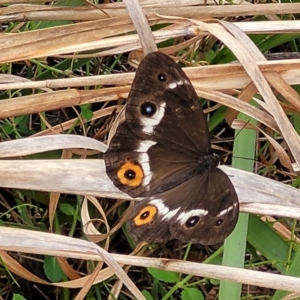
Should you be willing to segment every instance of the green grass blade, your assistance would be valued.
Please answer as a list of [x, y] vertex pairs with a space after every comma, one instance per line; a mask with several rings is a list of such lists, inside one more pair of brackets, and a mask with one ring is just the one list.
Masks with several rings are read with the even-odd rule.
[[251, 215], [249, 218], [248, 241], [251, 246], [252, 246], [268, 260], [273, 267], [277, 269], [280, 273], [285, 274], [286, 272], [288, 254], [289, 250], [289, 246], [287, 242], [282, 238], [266, 223], [262, 221], [256, 216]]
[[[244, 268], [244, 262], [247, 236], [248, 222], [248, 214], [241, 213], [239, 217], [238, 223], [234, 231], [226, 240], [224, 244], [223, 265]], [[252, 172], [253, 168], [255, 151], [256, 137], [256, 132], [251, 130], [244, 129], [236, 131], [234, 146], [232, 167]], [[235, 299], [240, 299], [241, 288], [241, 284], [225, 281], [221, 281], [219, 298], [220, 300]], [[239, 119], [248, 121], [249, 117], [243, 114], [239, 114]]]
[[[300, 277], [300, 267], [299, 269], [300, 261], [300, 253], [299, 248], [298, 250], [288, 271], [286, 275], [298, 277]], [[278, 290], [277, 290], [272, 299], [273, 300], [279, 300], [288, 295], [289, 293], [289, 292]], [[300, 298], [296, 298], [294, 299], [298, 299]]]

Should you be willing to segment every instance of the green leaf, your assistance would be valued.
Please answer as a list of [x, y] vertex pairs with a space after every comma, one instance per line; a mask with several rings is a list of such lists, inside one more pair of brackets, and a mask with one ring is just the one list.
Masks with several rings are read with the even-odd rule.
[[186, 288], [182, 291], [181, 295], [181, 299], [184, 300], [193, 300], [195, 299], [200, 300], [204, 300], [204, 297], [201, 291], [195, 288]]
[[216, 56], [216, 52], [212, 50], [209, 50], [206, 55], [205, 59], [207, 60], [205, 61], [211, 62]]
[[[27, 124], [28, 120], [28, 116], [24, 115], [26, 116], [19, 116], [14, 118], [14, 121], [15, 125], [22, 125]], [[27, 125], [26, 126], [27, 128]]]
[[64, 274], [56, 258], [57, 257], [47, 256], [46, 255], [44, 262], [44, 271], [48, 279], [52, 282], [60, 282], [64, 278]]
[[81, 114], [83, 118], [87, 120], [91, 120], [93, 116], [93, 113], [90, 106], [81, 106]]
[[210, 118], [209, 122], [208, 123], [209, 130], [210, 132], [212, 131], [224, 120], [227, 109], [226, 107], [222, 106], [216, 111], [214, 113]]
[[23, 295], [18, 294], [14, 294], [12, 300], [25, 300], [27, 299], [22, 296]]
[[14, 129], [13, 125], [9, 124], [5, 124], [1, 125], [1, 131], [5, 132], [7, 135], [12, 134], [14, 130]]
[[211, 284], [216, 285], [220, 285], [220, 280], [212, 278], [209, 280]]
[[169, 271], [165, 271], [152, 268], [148, 268], [148, 271], [152, 276], [160, 281], [171, 283], [175, 283], [175, 282], [179, 281], [179, 277], [178, 273]]
[[153, 296], [152, 298], [151, 292], [150, 294], [147, 290], [143, 290], [142, 293], [147, 300], [154, 300]]
[[67, 203], [61, 203], [59, 206], [60, 210], [66, 215], [70, 216], [74, 216], [76, 214], [75, 210], [73, 206]]

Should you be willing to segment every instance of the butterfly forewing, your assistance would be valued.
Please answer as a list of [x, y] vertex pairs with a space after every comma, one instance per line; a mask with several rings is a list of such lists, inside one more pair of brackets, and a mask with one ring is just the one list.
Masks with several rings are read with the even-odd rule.
[[[190, 176], [196, 165], [196, 160], [182, 152], [178, 152], [173, 149], [150, 140], [144, 140], [132, 132], [126, 123], [122, 123], [117, 129], [116, 133], [112, 139], [108, 150], [105, 155], [106, 172], [110, 178], [118, 188], [133, 197], [148, 197], [165, 191], [185, 181], [190, 171]], [[124, 177], [126, 176], [124, 166], [129, 165], [135, 170], [143, 172], [142, 178], [137, 176], [130, 184]]]
[[169, 57], [159, 52], [155, 52], [147, 55], [145, 59], [141, 62], [137, 71], [127, 103], [126, 116], [126, 121], [132, 130], [145, 139], [151, 139], [178, 151], [184, 152], [192, 156], [196, 157], [201, 153], [203, 154], [210, 153], [211, 149], [209, 136], [206, 119], [199, 103], [197, 95], [188, 78], [178, 65]]

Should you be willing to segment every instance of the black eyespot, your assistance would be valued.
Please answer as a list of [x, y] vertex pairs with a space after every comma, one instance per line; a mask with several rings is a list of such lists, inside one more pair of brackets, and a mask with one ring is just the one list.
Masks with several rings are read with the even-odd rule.
[[223, 219], [219, 219], [217, 220], [215, 225], [218, 226], [222, 225], [224, 221]]
[[162, 82], [165, 82], [166, 80], [166, 75], [162, 73], [159, 73], [157, 77], [158, 80]]
[[191, 228], [195, 226], [196, 226], [200, 219], [200, 217], [198, 216], [193, 216], [191, 217], [187, 220], [185, 224], [187, 228]]
[[141, 114], [147, 117], [151, 117], [152, 116], [156, 113], [157, 109], [156, 105], [154, 103], [150, 102], [146, 102], [142, 104], [140, 108]]
[[136, 176], [136, 172], [134, 170], [128, 169], [130, 170], [126, 170], [124, 173], [124, 177], [129, 180], [134, 180]]
[[150, 213], [151, 212], [147, 211], [143, 213], [140, 217], [141, 220], [144, 220], [148, 218]]

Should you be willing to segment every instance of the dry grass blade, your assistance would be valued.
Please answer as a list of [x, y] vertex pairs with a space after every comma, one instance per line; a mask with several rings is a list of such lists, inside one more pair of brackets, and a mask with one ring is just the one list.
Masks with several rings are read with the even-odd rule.
[[[6, 127], [19, 129], [17, 121], [26, 116], [35, 127], [25, 132], [24, 137], [32, 134], [38, 137], [0, 143], [1, 170], [0, 177], [1, 187], [47, 192], [47, 221], [52, 230], [55, 213], [62, 213], [68, 219], [74, 218], [72, 225], [77, 234], [79, 219], [88, 241], [41, 232], [0, 227], [0, 246], [1, 256], [9, 270], [29, 281], [67, 288], [82, 288], [76, 299], [84, 299], [91, 286], [108, 279], [118, 278], [110, 292], [115, 297], [119, 296], [123, 283], [139, 299], [145, 299], [125, 273], [133, 266], [148, 267], [205, 277], [220, 279], [294, 292], [289, 296], [300, 294], [300, 279], [292, 277], [190, 262], [134, 256], [136, 252], [130, 255], [109, 254], [106, 250], [119, 251], [114, 246], [123, 225], [133, 204], [124, 212], [124, 202], [133, 199], [116, 189], [107, 177], [103, 160], [87, 157], [95, 154], [100, 157], [107, 148], [106, 144], [124, 116], [124, 100], [128, 95], [134, 75], [130, 67], [137, 66], [141, 45], [145, 53], [157, 50], [155, 42], [165, 42], [162, 51], [181, 63], [192, 66], [184, 69], [200, 97], [225, 105], [233, 109], [226, 117], [235, 127], [237, 111], [245, 113], [267, 127], [266, 132], [249, 124], [245, 127], [260, 131], [271, 145], [272, 159], [280, 157], [283, 166], [290, 168], [291, 164], [286, 145], [279, 145], [271, 135], [281, 132], [288, 144], [296, 161], [300, 160], [299, 138], [284, 113], [300, 112], [299, 95], [288, 85], [300, 83], [300, 59], [267, 61], [245, 34], [256, 33], [274, 35], [278, 33], [300, 33], [300, 20], [280, 20], [280, 13], [300, 13], [300, 4], [287, 4], [253, 5], [243, 0], [239, 5], [199, 6], [214, 1], [182, 0], [153, 0], [130, 1], [81, 7], [52, 6], [40, 1], [41, 5], [32, 5], [30, 0], [19, 0], [18, 4], [0, 8], [0, 20], [2, 24], [12, 22], [14, 27], [6, 27], [8, 34], [1, 35], [2, 54], [0, 58], [4, 70], [11, 72], [10, 66], [23, 66], [20, 76], [0, 75], [0, 89], [5, 98], [0, 103], [0, 119]], [[297, 189], [260, 176], [222, 166], [234, 184], [240, 200], [241, 212], [299, 219], [300, 211], [299, 203], [300, 193]], [[5, 251], [57, 256], [60, 265], [69, 281], [50, 283], [29, 272]], [[231, 49], [241, 63], [228, 63], [223, 65], [193, 66], [201, 63], [207, 52], [199, 55], [201, 43], [208, 41], [208, 49], [218, 38], [224, 46], [221, 50]], [[229, 16], [249, 16], [261, 15], [272, 21], [217, 22], [206, 18], [217, 17], [232, 20], [240, 20]], [[25, 160], [16, 158], [48, 151], [59, 152], [61, 159]], [[59, 204], [68, 204], [75, 211], [73, 205], [74, 195], [85, 195], [83, 203], [76, 197], [76, 213], [68, 215]], [[68, 135], [66, 131], [79, 133], [85, 135], [103, 138], [103, 143], [90, 138]], [[83, 267], [73, 269], [73, 261], [68, 263], [67, 258], [80, 259]], [[289, 102], [278, 101], [272, 91], [270, 84]], [[64, 116], [54, 120], [48, 117], [56, 110], [63, 111]], [[94, 196], [119, 199], [108, 204]], [[91, 261], [99, 262], [93, 272], [88, 272]], [[281, 228], [286, 239], [293, 236], [293, 232]], [[7, 131], [5, 139], [19, 137]], [[66, 202], [58, 203], [63, 193], [67, 195]], [[259, 107], [250, 106], [250, 99], [256, 100]], [[73, 20], [66, 26], [56, 21]], [[142, 254], [146, 256], [154, 249], [149, 247]], [[253, 98], [257, 93], [261, 95], [264, 101]], [[103, 249], [90, 242], [101, 242]], [[172, 17], [163, 17], [159, 15], [167, 12]], [[125, 72], [121, 74], [104, 74], [107, 72]], [[83, 111], [86, 106], [90, 114], [85, 115]], [[130, 51], [129, 55], [114, 55]], [[28, 73], [32, 80], [23, 79]], [[294, 179], [294, 175], [289, 171], [288, 177]], [[75, 154], [82, 159], [72, 159]], [[131, 242], [124, 238], [128, 247]], [[9, 2], [0, 0], [0, 5]], [[65, 68], [62, 63], [71, 63]], [[222, 107], [218, 112], [225, 114]], [[7, 214], [15, 209], [10, 207]], [[256, 253], [265, 254], [257, 249]]]
[[[81, 215], [84, 228], [83, 228], [85, 235], [89, 241], [95, 242], [97, 243], [106, 239], [119, 230], [124, 224], [127, 220], [130, 212], [133, 206], [134, 202], [132, 201], [126, 211], [118, 221], [117, 225], [115, 225], [111, 230], [108, 224], [106, 216], [103, 210], [98, 201], [95, 197], [85, 197], [82, 207]], [[95, 209], [99, 212], [103, 219], [103, 220], [99, 219], [95, 220], [90, 218], [90, 215], [87, 204], [88, 204], [88, 200], [94, 205]], [[99, 221], [105, 224], [106, 229], [107, 233], [102, 233], [95, 227], [93, 223], [95, 221]], [[123, 201], [118, 201], [117, 206], [121, 205]], [[109, 248], [105, 248], [106, 250]], [[109, 215], [109, 213], [106, 214]]]
[[[147, 17], [152, 17], [158, 14], [164, 14], [167, 10], [169, 15], [180, 17], [199, 18], [200, 15], [202, 18], [239, 16], [274, 15], [279, 14], [300, 13], [300, 5], [297, 3], [291, 3], [288, 5], [274, 3], [266, 5], [256, 3], [255, 5], [245, 1], [230, 1], [230, 4], [234, 3], [239, 4], [246, 4], [244, 5], [225, 5], [228, 1], [210, 1], [198, 0], [188, 1], [166, 1], [162, 2], [144, 1], [140, 1], [143, 11]], [[107, 3], [96, 6], [100, 9], [89, 7], [73, 7], [65, 6], [55, 7], [44, 5], [12, 5], [1, 9], [0, 22], [7, 22], [29, 20], [50, 20], [48, 21], [59, 20], [87, 21], [103, 19], [108, 17], [128, 17], [128, 12], [123, 3]], [[5, 3], [9, 3], [12, 1], [0, 1], [0, 4]], [[220, 5], [209, 6], [206, 4], [216, 4], [217, 3]], [[206, 5], [204, 10], [202, 5]], [[22, 3], [30, 2], [29, 0]]]
[[[24, 32], [25, 33], [12, 35], [9, 40], [4, 36], [0, 36], [0, 42], [4, 48], [8, 47], [10, 51], [7, 52], [5, 56], [0, 59], [0, 63], [26, 59], [35, 57], [41, 57], [47, 55], [54, 55], [60, 53], [68, 53], [77, 51], [74, 45], [78, 45], [78, 40], [80, 40], [82, 44], [81, 51], [89, 49], [94, 49], [99, 48], [99, 45], [93, 45], [93, 41], [102, 39], [112, 34], [117, 35], [134, 30], [131, 20], [129, 18], [121, 19], [112, 18], [114, 19], [86, 22], [77, 24], [62, 26], [59, 31], [56, 27], [52, 28], [44, 29], [41, 34], [40, 30]], [[103, 30], [99, 31], [98, 28], [109, 28], [109, 30]], [[22, 51], [18, 51], [20, 46], [22, 46]], [[35, 43], [31, 43], [34, 39]]]
[[[28, 230], [1, 227], [0, 230], [0, 249], [12, 251], [19, 251], [27, 253], [35, 253], [51, 255], [55, 255], [91, 260], [100, 261], [104, 260], [116, 273], [121, 278], [124, 283], [129, 285], [129, 281], [126, 280], [127, 276], [118, 264], [134, 265], [161, 269], [211, 278], [222, 279], [271, 288], [295, 292], [300, 292], [300, 279], [293, 277], [268, 273], [214, 265], [202, 264], [193, 262], [179, 261], [122, 255], [115, 254], [110, 255], [96, 245], [86, 241], [42, 232], [38, 233]], [[130, 287], [135, 295], [140, 295], [138, 291], [136, 292], [134, 285]], [[65, 283], [59, 283], [58, 286], [69, 286]], [[7, 254], [4, 254], [4, 262], [7, 258]], [[30, 245], [36, 245], [34, 248]]]
[[126, 96], [129, 90], [129, 87], [120, 87], [116, 88], [110, 88], [103, 90], [83, 91], [72, 89], [62, 91], [52, 92], [47, 93], [47, 97], [43, 94], [39, 94], [27, 96], [4, 100], [1, 101], [1, 106], [0, 119], [11, 117], [41, 112], [41, 106], [44, 112], [45, 111], [89, 103], [92, 103], [113, 100], [123, 95]]
[[[39, 160], [23, 161], [2, 161], [0, 179], [2, 187], [19, 188], [23, 188], [33, 190], [47, 191], [95, 196], [131, 200], [129, 196], [116, 189], [106, 175], [104, 164], [103, 160], [43, 160], [42, 166]], [[222, 166], [221, 168], [229, 175], [237, 191], [241, 204], [241, 210], [245, 212], [292, 217], [296, 218], [300, 215], [300, 211], [298, 201], [300, 194], [298, 190], [291, 187], [269, 179], [250, 173]]]
[[298, 299], [300, 297], [300, 293], [291, 293], [281, 299], [282, 300], [291, 300]]
[[[1, 36], [0, 41], [3, 51], [0, 59], [0, 63], [4, 63], [41, 57], [59, 55], [91, 50], [102, 49], [96, 56], [110, 55], [126, 51], [126, 46], [128, 51], [140, 48], [139, 40], [137, 35], [133, 35], [121, 36], [135, 29], [130, 19], [126, 16], [120, 17], [116, 17], [100, 20], [84, 22], [39, 30], [25, 32]], [[248, 22], [251, 24], [239, 23], [235, 24], [246, 32], [274, 33], [285, 32], [295, 32], [299, 31], [300, 25], [300, 21], [285, 21], [271, 21], [267, 23], [265, 22]], [[160, 30], [154, 33], [156, 42], [167, 40], [171, 38], [194, 34], [194, 30], [193, 26], [183, 27], [176, 32]], [[154, 14], [148, 21], [151, 25], [162, 22], [163, 19]], [[198, 32], [197, 35], [207, 35], [208, 31], [204, 32]], [[161, 8], [161, 13], [165, 13], [165, 8]], [[101, 32], [97, 28], [102, 28]], [[22, 47], [22, 51], [18, 50]]]
[[[93, 259], [88, 255], [89, 259], [106, 263], [111, 269], [107, 269], [101, 270], [94, 279], [94, 283], [97, 283], [116, 274], [138, 299], [144, 299], [143, 295], [139, 291], [121, 267], [115, 260], [113, 256], [95, 244], [85, 241], [53, 234], [32, 231], [1, 227], [0, 232], [1, 239], [0, 246], [0, 250], [7, 250], [49, 255], [72, 257], [74, 253], [76, 258], [83, 258], [88, 253], [93, 253]], [[45, 284], [71, 288], [76, 288], [84, 286], [90, 279], [91, 275], [86, 276], [72, 281], [60, 283], [50, 283], [35, 276], [29, 272], [13, 259], [5, 252], [1, 251], [2, 260], [9, 266], [14, 273], [19, 275], [32, 281]], [[70, 249], [73, 254], [69, 255]], [[25, 235], [21, 237], [20, 233]], [[14, 236], [8, 236], [13, 234]]]
[[151, 29], [145, 16], [138, 0], [123, 0], [124, 3], [133, 22], [135, 26], [135, 28], [139, 36], [139, 39], [143, 49], [145, 53], [145, 55], [151, 52], [157, 51], [157, 49]]
[[[109, 240], [109, 236], [113, 233], [110, 231], [110, 227], [107, 220], [106, 215], [98, 200], [94, 197], [85, 197], [82, 206], [81, 211], [81, 215], [84, 226], [84, 232], [89, 241], [91, 241], [97, 243], [101, 241], [106, 240], [106, 245], [105, 249], [108, 250]], [[98, 231], [95, 227], [92, 222], [93, 220], [90, 219], [88, 207], [88, 201], [92, 203], [95, 208], [100, 214], [102, 218], [103, 219], [97, 220], [104, 224], [107, 232], [103, 234]]]
[[265, 72], [264, 74], [269, 82], [283, 97], [293, 105], [294, 109], [300, 112], [300, 97], [298, 93], [276, 72]]
[[94, 284], [97, 277], [102, 268], [103, 263], [98, 263], [89, 278], [86, 282], [85, 284], [77, 295], [76, 294], [75, 300], [81, 300], [85, 299], [86, 296], [88, 292], [92, 286]]
[[[62, 123], [55, 126], [48, 125], [48, 129], [39, 132], [33, 135], [31, 135], [35, 137], [53, 134], [56, 134], [64, 132], [65, 130], [69, 130], [70, 128], [74, 126], [74, 124], [78, 119], [79, 118], [73, 119], [72, 119]], [[112, 106], [105, 108], [104, 108], [93, 113], [93, 117], [89, 121], [93, 121], [103, 117], [112, 115], [113, 113], [117, 113], [121, 111], [124, 107], [120, 105], [115, 105], [117, 106]]]
[[110, 267], [115, 271], [118, 277], [127, 287], [131, 292], [133, 295], [139, 299], [146, 299], [136, 286], [130, 279], [123, 269], [121, 267], [116, 261], [111, 254], [108, 253], [99, 247], [98, 248], [98, 252], [106, 263]]
[[50, 137], [47, 136], [23, 138], [22, 140], [17, 140], [2, 142], [0, 148], [0, 158], [15, 157], [24, 156], [36, 153], [40, 153], [53, 150], [64, 149], [70, 149], [74, 148], [74, 150], [80, 148], [87, 149], [91, 149], [100, 152], [106, 152], [107, 146], [100, 142], [90, 138], [82, 136], [74, 135], [54, 135]]
[[[239, 60], [244, 66], [249, 75], [268, 104], [268, 109], [272, 114], [277, 122], [276, 122], [284, 136], [288, 144], [299, 167], [300, 159], [300, 147], [298, 146], [300, 143], [299, 137], [288, 120], [267, 82], [257, 65], [256, 61], [260, 60], [264, 61], [265, 59], [261, 53], [256, 48], [248, 37], [239, 29], [232, 24], [221, 22], [234, 36], [232, 36], [222, 29], [216, 24], [210, 24], [210, 26], [202, 22], [192, 21], [197, 24], [202, 28], [210, 32], [224, 42], [232, 50]], [[238, 40], [239, 38], [242, 43], [241, 44]], [[245, 46], [246, 43], [247, 49]], [[250, 49], [251, 55], [249, 52]]]
[[268, 114], [265, 112], [258, 109], [247, 103], [240, 101], [239, 102], [236, 98], [226, 94], [211, 90], [203, 89], [199, 89], [198, 90], [196, 86], [197, 94], [205, 99], [209, 99], [233, 108], [250, 116], [251, 116], [259, 121], [264, 124], [276, 131], [280, 130], [279, 129], [273, 118]]
[[[237, 98], [245, 102], [249, 103], [254, 96], [256, 95], [257, 91], [257, 90], [254, 84], [251, 82], [244, 88], [238, 96]], [[231, 125], [235, 118], [237, 118], [239, 112], [240, 111], [231, 109], [227, 111], [226, 116], [226, 120], [231, 127]], [[246, 114], [250, 116], [252, 116], [247, 113]], [[267, 115], [266, 113], [267, 117], [269, 117], [268, 113]], [[273, 120], [272, 121], [275, 123]], [[256, 120], [256, 117], [255, 118]]]
[[297, 242], [297, 244], [300, 244], [300, 238], [299, 238], [295, 235], [288, 229], [274, 218], [270, 216], [264, 216], [260, 219], [266, 222], [272, 223], [272, 228], [274, 228], [276, 232], [277, 232], [283, 237], [287, 240], [291, 239]]
[[[240, 39], [240, 42], [236, 48], [230, 43], [233, 40], [228, 37], [226, 41], [231, 49], [240, 61], [240, 62], [244, 64], [245, 69], [268, 105], [268, 110], [273, 116], [291, 151], [299, 169], [300, 165], [300, 139], [284, 112], [273, 93], [267, 81], [258, 67], [256, 62], [260, 60], [265, 60], [264, 56], [258, 50], [246, 34], [240, 30], [240, 29], [229, 23], [221, 22], [232, 33], [235, 38]], [[221, 32], [217, 34], [215, 30], [211, 30], [213, 34], [221, 38]]]
[[[237, 63], [231, 64], [204, 66], [196, 66], [184, 68], [184, 70], [195, 86], [211, 89], [225, 90], [236, 89], [240, 89], [245, 88], [252, 81], [241, 65]], [[69, 78], [22, 82], [20, 77], [14, 76], [8, 80], [4, 80], [0, 85], [0, 90], [24, 89], [31, 88], [38, 88], [42, 89], [53, 88], [63, 88], [105, 85], [122, 85], [131, 84], [134, 77], [134, 73], [131, 72], [123, 74], [114, 74], [94, 76], [89, 76], [81, 78]], [[298, 71], [300, 66], [300, 59], [288, 59], [290, 60], [272, 61], [261, 61], [257, 63], [262, 72], [270, 72], [274, 71], [278, 72], [287, 83], [295, 85], [300, 83], [300, 76]], [[114, 94], [115, 100], [119, 93], [128, 93], [130, 87], [118, 87], [119, 89], [108, 88], [104, 90], [92, 91], [87, 91], [77, 90], [78, 93], [70, 95], [84, 97], [89, 95], [104, 98], [107, 93], [107, 100], [110, 100]], [[24, 101], [28, 105], [25, 97], [19, 97], [20, 102]], [[169, 53], [173, 53], [168, 47], [164, 52]], [[0, 111], [5, 110], [5, 105], [1, 100], [0, 104], [4, 105]], [[62, 102], [64, 98], [65, 93], [62, 93]], [[73, 105], [77, 102], [75, 98]], [[71, 89], [71, 93], [75, 93]], [[38, 97], [34, 100], [38, 101]], [[216, 81], [219, 84], [216, 86]]]

